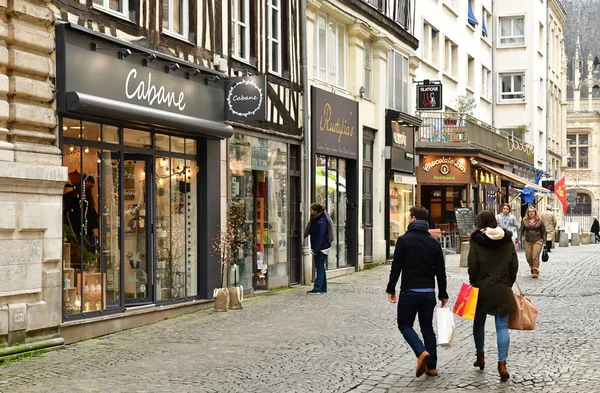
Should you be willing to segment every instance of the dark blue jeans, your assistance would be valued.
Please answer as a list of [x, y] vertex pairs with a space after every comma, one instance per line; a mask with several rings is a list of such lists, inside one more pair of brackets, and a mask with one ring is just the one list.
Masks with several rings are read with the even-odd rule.
[[319, 292], [327, 292], [327, 283], [325, 265], [327, 261], [327, 255], [321, 252], [317, 252], [317, 253], [314, 257], [315, 264], [316, 268], [316, 277], [314, 283], [313, 290]]
[[[436, 337], [433, 327], [433, 316], [436, 303], [435, 292], [425, 292], [401, 291], [398, 300], [398, 310], [397, 317], [398, 327], [404, 338], [411, 347], [417, 358], [423, 351], [427, 351], [430, 355], [427, 364], [427, 369], [436, 369], [437, 365]], [[413, 327], [414, 322], [417, 314], [421, 332], [423, 336], [423, 342], [418, 336]]]

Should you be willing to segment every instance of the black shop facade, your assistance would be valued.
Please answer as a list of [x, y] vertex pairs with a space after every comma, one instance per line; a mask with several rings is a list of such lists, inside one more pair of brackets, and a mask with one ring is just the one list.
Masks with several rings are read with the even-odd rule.
[[232, 136], [232, 127], [224, 123], [224, 87], [213, 71], [75, 25], [65, 24], [56, 26], [58, 107], [62, 156], [69, 173], [63, 196], [63, 245], [62, 272], [63, 336], [82, 322], [104, 320], [104, 333], [118, 329], [113, 326], [128, 324], [108, 321], [135, 315], [133, 325], [150, 322], [158, 318], [141, 313], [168, 312], [200, 303], [202, 299], [213, 299], [213, 289], [220, 286], [220, 266], [210, 253], [221, 219], [220, 197], [221, 183], [220, 162], [221, 140]]
[[312, 131], [311, 135], [312, 149], [312, 177], [311, 200], [322, 205], [330, 215], [335, 225], [334, 232], [335, 240], [328, 255], [327, 270], [357, 267], [358, 245], [358, 150], [358, 112], [359, 106], [357, 102], [336, 94], [311, 86], [311, 95]]

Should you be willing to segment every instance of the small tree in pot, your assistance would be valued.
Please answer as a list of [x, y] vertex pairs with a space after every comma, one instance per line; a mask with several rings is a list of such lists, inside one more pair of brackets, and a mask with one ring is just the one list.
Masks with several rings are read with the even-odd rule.
[[243, 286], [238, 286], [236, 281], [233, 287], [227, 287], [228, 279], [227, 275], [230, 267], [235, 260], [240, 250], [250, 237], [251, 233], [246, 223], [245, 214], [243, 207], [228, 204], [227, 209], [227, 222], [225, 228], [221, 229], [218, 234], [213, 243], [213, 255], [218, 257], [221, 266], [220, 277], [220, 288], [215, 288], [214, 293], [215, 300], [214, 307], [215, 311], [227, 311], [228, 308], [233, 309], [239, 309], [243, 308], [241, 303], [243, 299]]

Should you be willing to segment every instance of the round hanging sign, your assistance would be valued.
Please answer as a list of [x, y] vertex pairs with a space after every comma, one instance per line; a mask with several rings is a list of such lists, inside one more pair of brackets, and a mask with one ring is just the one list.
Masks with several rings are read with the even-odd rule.
[[237, 116], [246, 117], [254, 115], [262, 106], [263, 96], [262, 90], [260, 88], [253, 80], [242, 80], [231, 87], [228, 94], [227, 101], [229, 111]]

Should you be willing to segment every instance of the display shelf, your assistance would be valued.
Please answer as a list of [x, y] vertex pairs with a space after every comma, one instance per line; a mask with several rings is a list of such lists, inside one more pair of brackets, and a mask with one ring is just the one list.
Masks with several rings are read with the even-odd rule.
[[63, 243], [63, 268], [70, 268], [71, 266], [71, 244], [69, 243]]
[[83, 305], [83, 312], [95, 311], [104, 309], [106, 305], [106, 298], [105, 294], [106, 286], [106, 277], [105, 273], [84, 273], [82, 274], [77, 274], [77, 285], [82, 289], [83, 295], [81, 301]]

